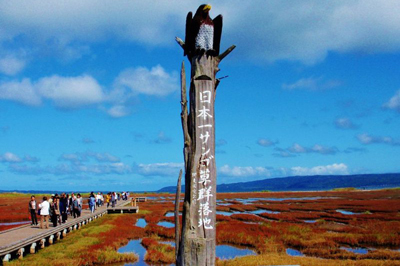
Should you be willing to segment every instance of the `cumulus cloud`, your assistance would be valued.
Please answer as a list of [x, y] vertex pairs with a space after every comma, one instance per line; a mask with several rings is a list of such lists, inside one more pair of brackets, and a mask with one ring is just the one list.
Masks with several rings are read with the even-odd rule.
[[139, 164], [137, 167], [137, 172], [142, 175], [145, 176], [177, 176], [179, 173], [180, 169], [184, 169], [184, 164], [182, 163], [155, 163], [151, 164]]
[[[346, 53], [344, 52], [374, 53], [398, 51], [400, 47], [400, 19], [396, 11], [400, 9], [400, 2], [393, 0], [381, 2], [369, 0], [343, 1], [266, 1], [260, 0], [250, 1], [216, 1], [211, 12], [212, 18], [220, 13], [224, 16], [224, 42], [229, 44], [234, 43], [239, 47], [240, 58], [248, 58], [260, 61], [272, 62], [278, 60], [294, 60], [309, 64], [322, 61], [330, 52]], [[99, 42], [109, 39], [132, 42], [152, 46], [174, 46], [171, 36], [181, 35], [183, 38], [185, 16], [188, 11], [194, 11], [201, 2], [177, 1], [162, 2], [150, 1], [123, 1], [117, 5], [111, 0], [102, 1], [102, 6], [95, 0], [80, 1], [56, 2], [48, 0], [38, 2], [26, 1], [19, 2], [9, 1], [3, 3], [0, 12], [1, 21], [0, 28], [0, 40], [11, 40], [19, 36], [23, 36], [36, 42], [47, 43], [52, 39], [56, 43], [72, 46], [76, 43], [88, 43]]]
[[127, 69], [121, 72], [115, 81], [115, 85], [117, 89], [122, 90], [127, 90], [129, 94], [135, 95], [140, 94], [156, 96], [165, 96], [177, 90], [178, 86], [178, 74], [175, 72], [170, 73], [166, 72], [164, 68], [159, 65], [155, 66], [150, 69], [144, 67], [140, 67]]
[[0, 83], [0, 99], [9, 100], [32, 106], [39, 106], [43, 100], [49, 100], [54, 103], [57, 107], [64, 108], [76, 108], [92, 104], [101, 102], [104, 96], [101, 87], [94, 78], [86, 75], [75, 77], [61, 77], [56, 75], [54, 76], [41, 78], [37, 82], [33, 83], [28, 79], [24, 79], [21, 81], [12, 81]]
[[301, 167], [299, 166], [290, 168], [292, 176], [293, 175], [344, 175], [349, 174], [349, 170], [347, 165], [343, 163], [334, 163], [334, 164], [322, 166], [317, 166], [309, 168], [307, 167]]
[[0, 58], [0, 73], [4, 73], [3, 74], [12, 76], [15, 75], [21, 71], [22, 71], [26, 64], [24, 60], [19, 59], [12, 56], [7, 56], [3, 58]]
[[372, 144], [387, 144], [393, 146], [398, 146], [400, 145], [400, 141], [393, 138], [389, 136], [373, 136], [367, 133], [365, 133], [357, 135], [357, 139], [363, 144], [367, 145]]
[[68, 153], [62, 154], [59, 158], [60, 161], [68, 161], [76, 163], [80, 163], [88, 161], [91, 159], [97, 160], [95, 161], [100, 162], [120, 162], [120, 158], [115, 156], [108, 153], [103, 153], [87, 151], [87, 152], [82, 153], [76, 152], [78, 153]]
[[271, 174], [269, 170], [264, 167], [255, 167], [249, 166], [245, 167], [235, 166], [231, 167], [228, 165], [223, 165], [223, 166], [219, 168], [218, 174], [222, 176], [239, 177], [267, 177], [271, 176]]
[[334, 164], [311, 167], [307, 167], [297, 166], [288, 168], [284, 167], [279, 168], [255, 167], [249, 166], [245, 167], [233, 166], [225, 165], [219, 168], [218, 175], [225, 177], [250, 178], [250, 177], [257, 178], [280, 177], [285, 176], [308, 175], [342, 175], [349, 174], [349, 170], [347, 165], [343, 163], [334, 163]]
[[0, 99], [14, 101], [23, 104], [31, 106], [39, 106], [42, 102], [41, 96], [39, 95], [34, 86], [29, 79], [24, 79], [21, 81], [14, 81], [0, 82]]
[[387, 102], [382, 106], [385, 108], [394, 110], [400, 113], [400, 90], [398, 90], [393, 97], [390, 98], [388, 102]]
[[334, 125], [335, 123], [336, 128], [341, 129], [355, 129], [359, 128], [359, 126], [354, 124], [350, 119], [346, 117], [342, 117], [335, 120]]
[[324, 155], [328, 155], [335, 154], [339, 151], [338, 150], [336, 147], [328, 147], [317, 144], [311, 147], [304, 147], [297, 143], [295, 143], [290, 147], [286, 150], [288, 151], [295, 154], [304, 153], [316, 153]]
[[336, 80], [326, 80], [322, 77], [314, 78], [315, 77], [311, 77], [309, 78], [304, 78], [300, 79], [293, 83], [288, 83], [290, 84], [284, 83], [282, 86], [283, 89], [288, 90], [307, 90], [314, 91], [331, 89], [340, 85], [341, 85], [341, 82]]
[[104, 97], [102, 89], [98, 82], [92, 76], [85, 75], [74, 77], [63, 77], [56, 75], [50, 77], [46, 77], [39, 80], [36, 86], [38, 92], [43, 98], [51, 100], [57, 107], [64, 108], [75, 108], [85, 106], [102, 102]]
[[276, 141], [272, 141], [268, 139], [264, 138], [260, 138], [259, 140], [258, 138], [257, 144], [264, 147], [269, 147], [274, 145], [278, 142]]
[[108, 115], [114, 118], [119, 118], [124, 117], [130, 114], [130, 112], [129, 108], [123, 105], [117, 105], [113, 106], [109, 109], [106, 111]]
[[18, 156], [16, 154], [9, 152], [7, 152], [2, 155], [0, 155], [0, 162], [15, 163], [22, 162], [22, 159]]
[[176, 72], [169, 73], [159, 65], [149, 69], [142, 67], [128, 69], [124, 70], [115, 78], [113, 87], [108, 89], [101, 86], [96, 79], [89, 75], [84, 74], [79, 76], [70, 77], [66, 77], [55, 75], [41, 78], [35, 81], [25, 78], [20, 81], [16, 80], [0, 82], [0, 100], [8, 100], [31, 106], [40, 106], [43, 102], [48, 101], [58, 108], [67, 109], [75, 109], [90, 106], [96, 106], [107, 113], [111, 117], [118, 118], [126, 116], [131, 113], [130, 106], [135, 103], [135, 98], [140, 94], [159, 97], [173, 93], [178, 87], [178, 77]]
[[164, 144], [171, 143], [172, 141], [172, 139], [170, 137], [166, 136], [164, 132], [162, 131], [160, 131], [156, 139], [153, 140], [154, 143], [159, 144]]
[[9, 167], [10, 171], [21, 174], [28, 175], [36, 175], [47, 174], [60, 175], [83, 174], [108, 175], [109, 174], [116, 174], [120, 175], [132, 173], [132, 167], [121, 162], [116, 163], [96, 164], [89, 164], [85, 165], [81, 164], [61, 164], [54, 166], [48, 166], [44, 167], [40, 166], [32, 166], [16, 164], [10, 164]]

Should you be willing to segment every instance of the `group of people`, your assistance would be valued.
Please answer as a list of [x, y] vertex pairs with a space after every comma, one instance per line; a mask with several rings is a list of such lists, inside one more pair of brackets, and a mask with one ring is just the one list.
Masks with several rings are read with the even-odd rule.
[[49, 219], [50, 219], [54, 227], [67, 221], [69, 215], [73, 216], [75, 219], [81, 215], [83, 200], [79, 193], [75, 196], [74, 192], [70, 195], [63, 193], [60, 195], [54, 194], [49, 198], [45, 196], [43, 197], [42, 202], [38, 204], [34, 195], [31, 196], [31, 200], [29, 202], [29, 210], [31, 217], [31, 225], [38, 225], [37, 215], [41, 216], [40, 217], [40, 228], [49, 228]]
[[[76, 195], [73, 193], [69, 194], [63, 193], [60, 195], [56, 194], [52, 194], [50, 198], [44, 196], [42, 202], [38, 204], [34, 195], [31, 196], [31, 200], [29, 202], [29, 210], [31, 217], [32, 225], [38, 225], [37, 214], [40, 218], [40, 228], [49, 228], [49, 218], [54, 227], [67, 221], [69, 215], [75, 218], [80, 217], [82, 211], [83, 199], [80, 193]], [[128, 200], [129, 192], [115, 193], [117, 192], [110, 192], [105, 195], [99, 191], [96, 195], [91, 191], [88, 201], [90, 211], [94, 213], [96, 209], [104, 205], [115, 207], [118, 200]]]
[[128, 200], [129, 194], [130, 196], [129, 192], [115, 193], [117, 192], [110, 192], [105, 195], [104, 196], [102, 192], [98, 192], [95, 196], [94, 192], [91, 192], [89, 198], [89, 209], [90, 209], [92, 213], [98, 208], [104, 205], [105, 204], [107, 204], [107, 209], [111, 203], [111, 207], [115, 207], [117, 202], [118, 201], [122, 199], [123, 200]]

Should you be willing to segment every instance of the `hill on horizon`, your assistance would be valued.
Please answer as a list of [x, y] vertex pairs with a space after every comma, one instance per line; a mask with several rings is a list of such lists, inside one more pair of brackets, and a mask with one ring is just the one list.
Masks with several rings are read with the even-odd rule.
[[[390, 173], [386, 174], [370, 174], [348, 175], [326, 175], [304, 176], [293, 176], [278, 178], [272, 178], [246, 182], [241, 182], [226, 184], [217, 184], [217, 192], [249, 192], [266, 190], [273, 191], [290, 191], [329, 190], [337, 188], [352, 187], [363, 189], [390, 188], [391, 187], [400, 187], [400, 173]], [[163, 192], [176, 193], [176, 186], [170, 186], [159, 189], [157, 192]], [[184, 191], [184, 186], [182, 186], [182, 191]]]

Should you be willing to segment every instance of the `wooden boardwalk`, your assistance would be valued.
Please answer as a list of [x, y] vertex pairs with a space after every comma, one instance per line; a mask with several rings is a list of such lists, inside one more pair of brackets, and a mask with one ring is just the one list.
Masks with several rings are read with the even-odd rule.
[[108, 213], [137, 213], [140, 209], [137, 207], [123, 206], [131, 203], [128, 201], [119, 201], [114, 208], [104, 206], [100, 207], [93, 213], [88, 210], [82, 210], [82, 215], [78, 218], [74, 218], [69, 215], [66, 223], [54, 227], [50, 221], [49, 224], [49, 229], [40, 229], [39, 225], [37, 226], [25, 225], [0, 232], [0, 255], [1, 261], [8, 261], [17, 258], [21, 258], [28, 253], [34, 253], [39, 249], [52, 244], [56, 241], [66, 236], [70, 232], [78, 229], [96, 219]]

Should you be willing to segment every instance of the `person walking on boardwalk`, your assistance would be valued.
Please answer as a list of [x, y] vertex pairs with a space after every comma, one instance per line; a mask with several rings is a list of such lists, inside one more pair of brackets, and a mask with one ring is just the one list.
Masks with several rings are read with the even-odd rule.
[[105, 203], [107, 203], [107, 209], [109, 207], [111, 196], [110, 195], [110, 191], [107, 195], [106, 193], [105, 199]]
[[80, 217], [82, 209], [83, 203], [82, 197], [81, 197], [80, 193], [77, 194], [77, 198], [76, 200], [78, 203], [78, 208], [77, 217]]
[[29, 210], [31, 217], [31, 221], [32, 221], [31, 225], [36, 225], [38, 224], [37, 219], [36, 213], [38, 208], [34, 195], [32, 195], [29, 204]]
[[91, 211], [91, 213], [94, 213], [95, 209], [96, 199], [93, 192], [91, 192], [89, 199], [89, 207]]
[[59, 204], [60, 212], [62, 220], [62, 223], [65, 223], [67, 219], [67, 210], [68, 200], [65, 193], [62, 193], [62, 195]]
[[52, 202], [50, 204], [50, 208], [51, 212], [50, 215], [52, 224], [53, 222], [53, 227], [56, 227], [58, 223], [59, 217], [60, 212], [59, 209], [58, 199], [54, 196], [52, 196]]
[[[40, 212], [40, 228], [43, 229], [44, 229], [44, 226], [47, 229], [49, 228], [49, 209], [50, 207], [46, 196], [44, 196], [43, 199], [42, 203], [39, 204]], [[44, 221], [47, 224], [45, 225], [44, 225]]]

